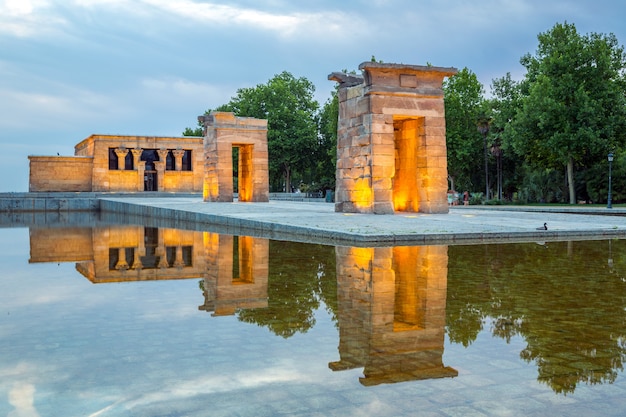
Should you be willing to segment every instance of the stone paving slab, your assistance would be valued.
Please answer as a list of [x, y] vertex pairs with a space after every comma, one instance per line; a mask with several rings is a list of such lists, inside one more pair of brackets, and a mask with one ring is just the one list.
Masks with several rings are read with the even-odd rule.
[[[602, 238], [626, 236], [626, 209], [564, 207], [478, 206], [465, 206], [451, 207], [448, 214], [398, 213], [391, 215], [335, 213], [333, 203], [316, 203], [281, 201], [271, 201], [267, 203], [205, 203], [199, 197], [185, 198], [181, 197], [153, 198], [144, 197], [122, 198], [101, 197], [101, 210], [123, 216], [136, 216], [162, 220], [173, 227], [194, 224], [211, 230], [279, 239], [337, 244], [364, 244], [371, 245], [445, 243], [469, 243], [507, 241], [524, 241]], [[549, 230], [536, 230], [546, 222]]]

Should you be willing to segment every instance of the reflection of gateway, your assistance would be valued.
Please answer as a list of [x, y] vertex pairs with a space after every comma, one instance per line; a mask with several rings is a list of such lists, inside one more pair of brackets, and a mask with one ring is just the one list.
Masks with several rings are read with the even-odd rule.
[[338, 319], [340, 332], [339, 361], [332, 362], [328, 365], [334, 371], [363, 367], [364, 377], [359, 380], [365, 386], [414, 380], [450, 377], [458, 376], [457, 370], [443, 365], [444, 335], [448, 260], [447, 246], [424, 246], [419, 247], [367, 248], [337, 247]]

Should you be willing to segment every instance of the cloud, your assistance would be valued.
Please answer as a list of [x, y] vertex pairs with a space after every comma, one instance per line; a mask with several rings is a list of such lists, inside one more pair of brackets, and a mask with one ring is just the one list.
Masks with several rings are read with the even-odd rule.
[[15, 410], [8, 413], [7, 417], [38, 417], [39, 415], [34, 406], [34, 401], [35, 389], [34, 385], [25, 383], [16, 383], [9, 392], [8, 397], [9, 404], [13, 406]]
[[258, 8], [240, 7], [224, 4], [203, 2], [199, 3], [189, 0], [144, 0], [147, 4], [182, 18], [202, 23], [220, 26], [229, 26], [233, 25], [246, 28], [253, 28], [273, 32], [283, 37], [289, 37], [295, 34], [303, 35], [322, 34], [327, 37], [340, 35], [348, 30], [354, 30], [357, 19], [337, 10], [330, 10], [322, 12], [293, 12], [289, 13], [265, 11]]
[[0, 96], [4, 97], [0, 104], [0, 129], [11, 130], [27, 129], [33, 131], [47, 130], [51, 128], [66, 128], [80, 124], [88, 124], [101, 118], [103, 114], [127, 117], [135, 111], [123, 103], [118, 102], [112, 97], [84, 89], [79, 89], [67, 85], [66, 91], [61, 93], [49, 92], [32, 92], [8, 89], [0, 89]]
[[[271, 10], [271, 2], [261, 2], [250, 7], [214, 2], [200, 2], [189, 0], [64, 0], [60, 7], [61, 2], [52, 0], [5, 0], [0, 5], [0, 33], [8, 34], [17, 37], [42, 37], [51, 33], [59, 34], [71, 31], [90, 20], [94, 26], [99, 26], [97, 17], [109, 14], [119, 17], [113, 22], [114, 26], [125, 27], [138, 33], [150, 33], [153, 24], [164, 19], [175, 20], [174, 24], [157, 26], [160, 31], [190, 29], [190, 25], [180, 23], [186, 22], [199, 28], [201, 24], [213, 31], [228, 28], [247, 31], [256, 30], [276, 35], [284, 40], [297, 39], [336, 40], [346, 35], [365, 34], [366, 26], [357, 13], [353, 12], [348, 13], [337, 9], [304, 12], [300, 11], [287, 11], [288, 7], [276, 7], [277, 12]], [[143, 20], [145, 25], [136, 23]]]
[[235, 92], [229, 87], [201, 82], [196, 82], [182, 78], [174, 77], [161, 77], [159, 78], [145, 78], [140, 81], [140, 87], [147, 98], [160, 100], [165, 103], [173, 101], [187, 102], [191, 101], [205, 104], [212, 102], [217, 102], [217, 105], [227, 101]]
[[50, 3], [46, 0], [5, 0], [0, 2], [0, 35], [5, 34], [20, 38], [33, 37], [38, 35], [45, 34], [66, 23], [64, 19], [51, 13], [50, 12]]
[[311, 370], [302, 371], [294, 369], [293, 364], [285, 363], [269, 369], [255, 370], [228, 375], [204, 376], [193, 379], [166, 381], [164, 386], [152, 392], [148, 392], [135, 398], [123, 398], [90, 415], [90, 417], [105, 415], [118, 409], [128, 410], [137, 409], [142, 410], [156, 404], [161, 404], [194, 397], [199, 395], [221, 393], [263, 387], [275, 383], [300, 383], [312, 380]]

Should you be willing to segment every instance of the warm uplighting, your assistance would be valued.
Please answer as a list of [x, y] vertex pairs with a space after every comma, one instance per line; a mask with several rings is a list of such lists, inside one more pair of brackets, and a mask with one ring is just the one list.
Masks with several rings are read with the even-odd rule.
[[394, 116], [395, 142], [394, 144], [396, 153], [395, 158], [395, 171], [393, 179], [393, 205], [395, 211], [417, 212], [419, 208], [418, 185], [418, 178], [422, 172], [418, 164], [419, 148], [419, 144], [423, 138], [425, 118], [421, 117], [417, 118], [413, 117], [409, 118], [405, 117]]
[[252, 152], [253, 153], [252, 145], [237, 145], [238, 149], [238, 200], [241, 202], [248, 202], [252, 201], [253, 181]]
[[350, 255], [349, 259], [353, 266], [361, 270], [370, 272], [371, 274], [372, 260], [374, 257], [374, 248], [361, 248], [353, 247], [350, 251]]
[[425, 282], [420, 276], [416, 276], [422, 269], [418, 264], [422, 262], [419, 252], [420, 248], [413, 246], [393, 247], [393, 260], [392, 264], [394, 272], [395, 282], [395, 300], [393, 328], [394, 332], [424, 329], [425, 325], [425, 309], [423, 305], [424, 286]]
[[355, 181], [354, 196], [354, 203], [357, 208], [362, 209], [367, 209], [371, 208], [372, 204], [372, 194], [373, 194], [369, 178], [360, 178]]

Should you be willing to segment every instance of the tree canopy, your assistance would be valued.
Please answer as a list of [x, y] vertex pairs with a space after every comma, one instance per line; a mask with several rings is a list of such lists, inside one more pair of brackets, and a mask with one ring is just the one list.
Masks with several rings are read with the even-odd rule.
[[[444, 81], [448, 173], [451, 188], [472, 191], [476, 198], [495, 196], [517, 201], [575, 202], [579, 199], [599, 201], [606, 196], [607, 153], [615, 154], [615, 174], [626, 171], [626, 156], [619, 155], [626, 147], [626, 54], [613, 34], [579, 34], [574, 25], [566, 22], [538, 35], [538, 45], [534, 54], [527, 53], [519, 60], [526, 72], [521, 82], [513, 80], [510, 73], [492, 80], [490, 97], [485, 99], [483, 86], [471, 70], [465, 67], [455, 76]], [[216, 111], [231, 111], [240, 116], [268, 119], [270, 190], [291, 192], [291, 184], [304, 184], [313, 190], [334, 188], [336, 157], [338, 104], [335, 90], [321, 107], [313, 98], [315, 86], [304, 77], [297, 78], [285, 70], [264, 84], [238, 90], [228, 103], [218, 107]], [[183, 135], [202, 135], [202, 128], [187, 128]], [[487, 133], [483, 136], [476, 127], [487, 120]], [[614, 196], [624, 200], [626, 195], [616, 187]], [[615, 185], [622, 184], [621, 178], [615, 178]], [[499, 193], [491, 192], [496, 184]]]
[[520, 106], [515, 116], [504, 130], [505, 138], [515, 152], [533, 165], [552, 168], [567, 167], [569, 202], [576, 203], [574, 173], [575, 167], [588, 166], [605, 158], [608, 152], [624, 145], [626, 138], [626, 99], [624, 93], [624, 70], [626, 66], [626, 55], [614, 35], [592, 34], [580, 35], [573, 24], [557, 24], [550, 30], [538, 35], [539, 44], [535, 55], [526, 54], [520, 61], [528, 71], [521, 85], [522, 96]]
[[446, 132], [448, 163], [448, 172], [451, 182], [451, 188], [456, 188], [460, 190], [476, 189], [483, 179], [482, 156], [483, 150], [482, 139], [476, 125], [483, 100], [483, 87], [474, 73], [467, 68], [463, 68], [455, 76], [444, 81], [444, 94], [446, 125]]
[[234, 97], [226, 105], [219, 107], [220, 111], [232, 111], [236, 116], [253, 117], [268, 120], [268, 142], [270, 182], [276, 188], [283, 188], [288, 191], [291, 189], [292, 174], [294, 170], [301, 172], [309, 168], [315, 161], [318, 141], [317, 128], [317, 116], [318, 104], [313, 97], [315, 87], [310, 81], [303, 77], [297, 78], [285, 71], [271, 78], [266, 84], [260, 84], [255, 87], [239, 89]]

